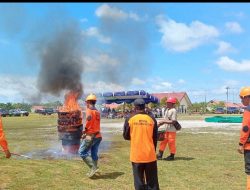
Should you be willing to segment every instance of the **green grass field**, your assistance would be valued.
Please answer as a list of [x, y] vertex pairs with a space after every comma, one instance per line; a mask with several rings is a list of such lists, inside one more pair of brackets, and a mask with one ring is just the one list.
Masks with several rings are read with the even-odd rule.
[[[87, 167], [78, 156], [71, 157], [55, 156], [52, 152], [59, 152], [61, 147], [61, 143], [58, 139], [56, 125], [57, 119], [57, 115], [47, 116], [32, 114], [27, 117], [9, 117], [3, 118], [4, 128], [11, 152], [22, 154], [32, 157], [31, 159], [12, 155], [11, 159], [5, 159], [4, 154], [0, 153], [0, 189], [23, 190], [36, 189], [40, 190], [49, 189], [57, 190], [72, 189], [87, 190], [91, 189], [102, 190], [130, 190], [134, 189], [133, 183], [132, 168], [129, 159], [130, 142], [124, 140], [121, 133], [104, 133], [101, 147], [99, 164], [100, 168], [100, 174], [90, 179], [85, 175], [88, 171]], [[177, 149], [176, 160], [171, 162], [165, 161], [158, 161], [158, 172], [159, 182], [161, 190], [182, 190], [186, 189], [195, 190], [240, 190], [245, 189], [246, 177], [244, 170], [243, 156], [237, 153], [238, 140], [239, 136], [239, 129], [231, 128], [226, 129], [210, 127], [208, 122], [208, 127], [202, 128], [183, 128], [177, 135]], [[182, 119], [203, 119], [205, 116], [183, 116]], [[121, 120], [102, 120], [105, 124], [117, 122], [117, 125], [121, 125]], [[168, 148], [164, 154], [164, 156], [168, 156]]]

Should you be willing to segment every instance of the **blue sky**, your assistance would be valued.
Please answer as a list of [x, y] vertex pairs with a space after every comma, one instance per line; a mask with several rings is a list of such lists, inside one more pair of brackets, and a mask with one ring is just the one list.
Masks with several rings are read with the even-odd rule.
[[[66, 90], [63, 85], [58, 90], [53, 89], [57, 84], [51, 75], [59, 76], [58, 72], [63, 73], [60, 63], [61, 61], [70, 67], [71, 62], [67, 63], [67, 55], [71, 55], [73, 67], [85, 93], [130, 90], [144, 90], [150, 93], [163, 92], [187, 92], [192, 102], [208, 101], [213, 99], [223, 101], [227, 100], [227, 91], [225, 87], [229, 87], [228, 98], [231, 102], [240, 102], [238, 97], [239, 91], [243, 86], [249, 86], [250, 58], [249, 51], [250, 47], [249, 3], [100, 3], [0, 3], [0, 67], [0, 102], [30, 102], [37, 100], [44, 102], [62, 100]], [[59, 59], [53, 52], [59, 47], [69, 52], [61, 53]], [[51, 51], [52, 57], [46, 57]], [[65, 42], [62, 46], [60, 40]], [[46, 60], [51, 60], [47, 64]], [[52, 61], [60, 60], [56, 63]]]

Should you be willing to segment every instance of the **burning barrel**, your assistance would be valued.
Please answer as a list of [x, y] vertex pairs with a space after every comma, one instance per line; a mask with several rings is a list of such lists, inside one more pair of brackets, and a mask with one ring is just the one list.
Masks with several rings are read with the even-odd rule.
[[80, 145], [80, 141], [82, 133], [83, 128], [82, 119], [82, 114], [80, 110], [76, 110], [74, 111], [59, 111], [58, 114], [58, 127], [57, 125], [58, 131], [58, 135], [60, 140], [62, 140], [62, 145], [64, 154], [65, 153], [70, 153], [74, 154], [77, 153], [78, 150]]

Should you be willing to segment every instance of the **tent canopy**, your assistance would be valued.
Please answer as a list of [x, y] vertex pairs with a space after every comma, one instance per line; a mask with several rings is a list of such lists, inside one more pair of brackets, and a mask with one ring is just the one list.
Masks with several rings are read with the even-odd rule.
[[111, 92], [97, 93], [98, 101], [99, 102], [107, 104], [115, 103], [119, 104], [124, 103], [133, 103], [134, 100], [138, 98], [140, 98], [144, 99], [145, 103], [147, 104], [151, 102], [154, 103], [159, 103], [159, 102], [158, 98], [153, 96], [149, 94], [143, 90], [138, 90], [140, 91], [125, 91]]

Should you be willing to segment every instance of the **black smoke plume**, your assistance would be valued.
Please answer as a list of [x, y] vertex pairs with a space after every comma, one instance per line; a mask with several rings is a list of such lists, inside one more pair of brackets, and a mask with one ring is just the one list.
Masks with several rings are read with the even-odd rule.
[[81, 37], [76, 29], [74, 25], [68, 25], [62, 30], [55, 33], [52, 39], [46, 43], [44, 47], [40, 50], [44, 50], [40, 53], [41, 65], [41, 69], [38, 78], [38, 86], [41, 91], [47, 93], [51, 93], [57, 95], [63, 90], [68, 90], [80, 92], [82, 93], [81, 75], [83, 70], [83, 65], [80, 58], [80, 53], [78, 50], [80, 44], [79, 43]]

